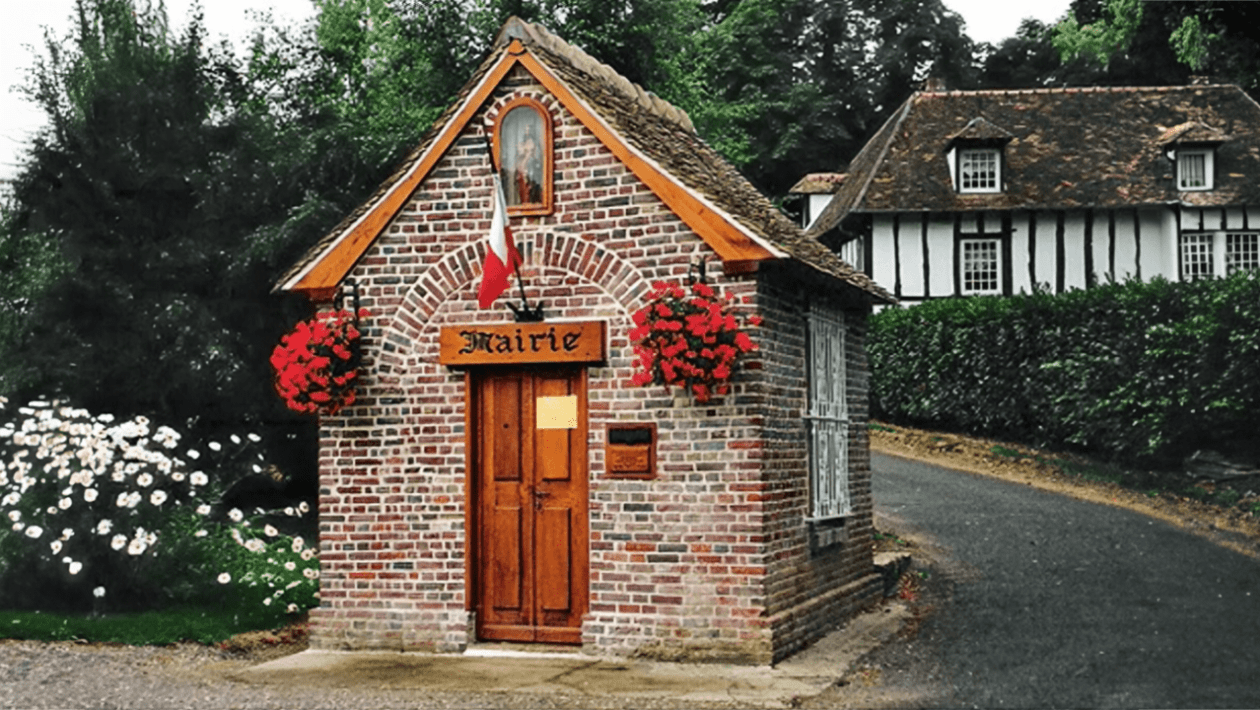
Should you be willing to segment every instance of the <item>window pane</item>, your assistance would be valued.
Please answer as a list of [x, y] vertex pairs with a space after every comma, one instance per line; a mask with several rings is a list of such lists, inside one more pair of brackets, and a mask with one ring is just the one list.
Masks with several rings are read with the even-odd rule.
[[999, 241], [994, 239], [971, 239], [962, 241], [963, 292], [968, 293], [996, 293], [1000, 291], [999, 257]]
[[1260, 234], [1254, 233], [1228, 233], [1226, 237], [1226, 275], [1231, 275], [1239, 271], [1260, 269]]
[[500, 163], [505, 196], [508, 205], [543, 204], [543, 165], [545, 144], [543, 138], [544, 124], [541, 116], [532, 108], [522, 106], [511, 110], [502, 120], [500, 131]]
[[994, 150], [963, 150], [960, 156], [960, 190], [967, 191], [994, 190], [998, 189], [998, 152]]
[[1178, 166], [1179, 184], [1182, 189], [1189, 189], [1206, 187], [1206, 156], [1202, 153], [1183, 153], [1178, 153]]
[[1182, 270], [1184, 279], [1191, 280], [1213, 274], [1213, 234], [1184, 234], [1181, 238], [1181, 248]]

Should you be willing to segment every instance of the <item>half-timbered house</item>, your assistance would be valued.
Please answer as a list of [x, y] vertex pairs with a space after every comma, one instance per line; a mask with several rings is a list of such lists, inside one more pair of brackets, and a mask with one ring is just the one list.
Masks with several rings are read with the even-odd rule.
[[[321, 309], [352, 289], [366, 310], [358, 401], [320, 422], [321, 606], [312, 612], [312, 645], [325, 648], [465, 649], [469, 644], [499, 640], [577, 644], [592, 652], [769, 663], [805, 645], [880, 593], [873, 565], [864, 342], [867, 313], [892, 296], [800, 230], [698, 137], [686, 115], [538, 26], [511, 19], [465, 88], [391, 178], [279, 279], [278, 290], [306, 294]], [[656, 282], [682, 282], [705, 262], [709, 285], [735, 298], [739, 312], [765, 319], [749, 333], [758, 347], [728, 394], [706, 402], [633, 383], [632, 318]], [[484, 309], [477, 302], [494, 205], [491, 157], [503, 178], [508, 221], [523, 262], [520, 285], [528, 301], [544, 303], [543, 322], [517, 322], [507, 307], [519, 285]]]
[[810, 227], [821, 215], [843, 183], [845, 177], [845, 173], [824, 172], [807, 174], [789, 189], [789, 197], [797, 200], [800, 206], [801, 222], [802, 229]]
[[807, 233], [828, 243], [846, 259], [908, 302], [937, 297], [1083, 288], [1111, 279], [1164, 277], [1175, 281], [1260, 267], [1260, 106], [1235, 85], [1196, 85], [1168, 87], [917, 92], [899, 108], [851, 163], [846, 181]]

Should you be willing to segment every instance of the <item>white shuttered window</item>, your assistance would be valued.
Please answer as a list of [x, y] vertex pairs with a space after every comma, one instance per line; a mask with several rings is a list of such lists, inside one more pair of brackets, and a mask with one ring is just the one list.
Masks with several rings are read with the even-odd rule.
[[809, 450], [811, 485], [811, 516], [814, 520], [850, 515], [848, 436], [849, 430], [846, 384], [845, 333], [843, 314], [811, 311], [808, 318], [810, 351], [808, 411], [806, 417], [809, 434]]

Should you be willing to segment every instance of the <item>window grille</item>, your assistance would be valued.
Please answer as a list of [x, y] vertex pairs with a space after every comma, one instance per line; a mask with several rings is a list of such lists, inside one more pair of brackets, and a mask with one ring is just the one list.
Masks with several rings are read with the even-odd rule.
[[810, 349], [808, 407], [806, 418], [809, 438], [811, 517], [817, 519], [840, 517], [851, 513], [851, 500], [849, 492], [849, 423], [846, 382], [845, 331], [842, 313], [811, 311], [808, 320]]
[[1181, 250], [1182, 272], [1184, 281], [1213, 275], [1213, 234], [1199, 234], [1182, 234], [1181, 239]]
[[999, 175], [999, 152], [995, 149], [975, 149], [960, 151], [960, 176], [959, 189], [963, 192], [995, 192], [1000, 190]]
[[1253, 232], [1249, 233], [1227, 233], [1225, 255], [1226, 275], [1231, 275], [1239, 271], [1260, 269], [1260, 234]]
[[1000, 271], [1000, 242], [996, 239], [968, 239], [962, 241], [962, 291], [967, 294], [996, 293], [1001, 292]]

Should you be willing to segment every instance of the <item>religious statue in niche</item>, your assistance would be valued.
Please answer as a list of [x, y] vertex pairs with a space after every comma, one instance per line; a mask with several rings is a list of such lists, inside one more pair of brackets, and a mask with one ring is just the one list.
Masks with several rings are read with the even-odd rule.
[[519, 107], [510, 111], [504, 118], [500, 127], [500, 157], [505, 198], [508, 205], [541, 205], [543, 201], [543, 181], [544, 177], [543, 156], [544, 145], [543, 141], [544, 121], [537, 111], [529, 107]]

